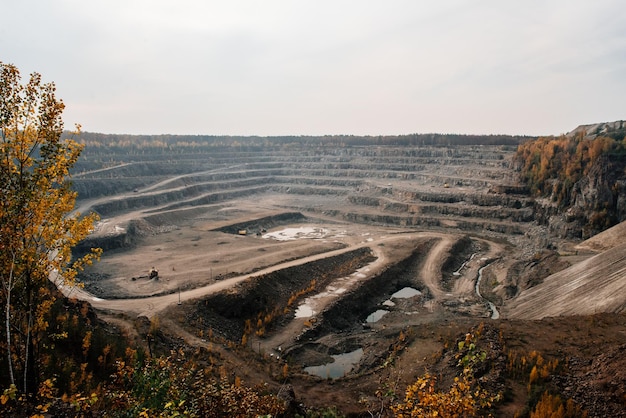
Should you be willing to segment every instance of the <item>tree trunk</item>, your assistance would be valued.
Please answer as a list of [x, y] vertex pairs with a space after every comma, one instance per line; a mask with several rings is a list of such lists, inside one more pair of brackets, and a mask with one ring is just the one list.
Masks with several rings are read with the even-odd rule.
[[12, 342], [11, 335], [11, 298], [13, 286], [13, 282], [15, 254], [13, 254], [13, 258], [11, 268], [9, 274], [8, 283], [5, 283], [6, 295], [5, 321], [6, 333], [7, 353], [7, 357], [10, 380], [11, 385], [15, 385], [15, 381], [14, 370], [12, 359], [12, 350], [11, 346]]
[[31, 367], [33, 364], [32, 339], [33, 317], [33, 312], [35, 303], [32, 286], [32, 280], [29, 272], [26, 276], [26, 291], [27, 299], [26, 303], [27, 315], [27, 321], [25, 333], [26, 336], [25, 349], [24, 370], [23, 375], [23, 392], [26, 394], [34, 393], [35, 389], [31, 385], [33, 382], [34, 376], [32, 376], [33, 371]]
[[7, 356], [10, 381], [13, 386], [15, 382], [12, 359], [11, 341], [10, 318], [10, 300], [11, 292], [9, 288], [7, 291], [7, 299], [5, 313], [6, 340], [7, 346]]

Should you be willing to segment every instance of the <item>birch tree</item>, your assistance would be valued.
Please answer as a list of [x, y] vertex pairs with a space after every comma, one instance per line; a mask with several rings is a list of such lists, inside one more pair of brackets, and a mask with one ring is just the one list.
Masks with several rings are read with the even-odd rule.
[[81, 258], [72, 260], [72, 248], [92, 230], [97, 215], [92, 214], [85, 216], [72, 212], [77, 195], [70, 187], [70, 169], [76, 162], [83, 147], [75, 141], [62, 138], [63, 130], [62, 114], [65, 104], [55, 96], [56, 88], [54, 83], [42, 83], [40, 74], [32, 73], [24, 85], [18, 69], [13, 65], [0, 62], [0, 187], [2, 194], [0, 205], [0, 300], [4, 313], [2, 346], [5, 360], [0, 375], [8, 376], [8, 383], [1, 379], [0, 383], [12, 385], [24, 393], [35, 393], [39, 379], [37, 368], [41, 340], [47, 329], [46, 314], [54, 302], [56, 292], [49, 278], [54, 278], [66, 285], [74, 285], [77, 271], [100, 255], [98, 249]]

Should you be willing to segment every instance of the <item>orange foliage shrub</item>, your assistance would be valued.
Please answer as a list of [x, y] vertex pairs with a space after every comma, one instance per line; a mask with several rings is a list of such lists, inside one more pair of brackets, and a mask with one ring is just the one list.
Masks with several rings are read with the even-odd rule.
[[547, 392], [545, 392], [530, 415], [530, 418], [585, 418], [588, 416], [587, 412], [583, 410], [570, 399], [569, 399], [564, 403], [558, 395], [552, 395]]

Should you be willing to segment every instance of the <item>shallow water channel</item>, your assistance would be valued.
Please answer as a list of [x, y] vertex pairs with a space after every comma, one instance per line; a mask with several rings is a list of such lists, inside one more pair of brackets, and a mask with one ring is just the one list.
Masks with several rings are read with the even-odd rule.
[[483, 270], [489, 265], [487, 264], [479, 269], [478, 274], [478, 276], [475, 287], [475, 292], [478, 297], [486, 301], [487, 302], [492, 313], [491, 318], [492, 319], [499, 319], [500, 315], [498, 310], [494, 303], [485, 298], [483, 298], [480, 292], [480, 282], [481, 284]]

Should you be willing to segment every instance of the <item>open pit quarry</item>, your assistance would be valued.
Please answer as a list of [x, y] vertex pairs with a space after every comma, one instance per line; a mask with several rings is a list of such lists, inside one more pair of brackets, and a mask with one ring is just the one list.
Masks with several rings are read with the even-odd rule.
[[[362, 411], [364, 394], [373, 392], [391, 352], [403, 347], [395, 363], [406, 371], [401, 380], [410, 382], [427, 368], [428, 358], [465, 326], [480, 322], [509, 324], [549, 317], [623, 313], [626, 309], [626, 266], [623, 233], [605, 249], [555, 237], [534, 219], [535, 202], [520, 185], [511, 165], [515, 145], [320, 147], [294, 144], [285, 147], [221, 150], [210, 153], [158, 156], [124, 153], [87, 157], [72, 178], [79, 195], [78, 212], [95, 211], [101, 216], [95, 231], [76, 251], [96, 246], [104, 249], [103, 259], [80, 275], [85, 288], [63, 289], [67, 295], [89, 301], [102, 317], [130, 330], [137, 322], [158, 319], [163, 331], [185, 343], [213, 350], [248, 382], [272, 381], [279, 386], [281, 370], [287, 365], [297, 397], [308, 404], [325, 401], [342, 405], [346, 411]], [[158, 277], [149, 278], [152, 269], [158, 270]]]

